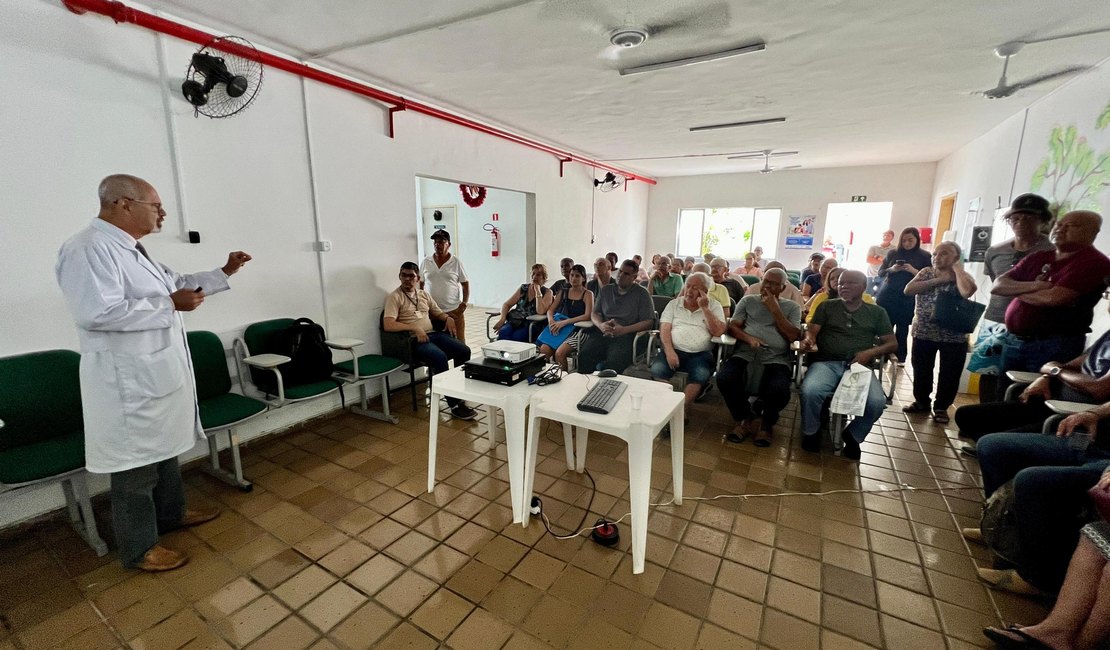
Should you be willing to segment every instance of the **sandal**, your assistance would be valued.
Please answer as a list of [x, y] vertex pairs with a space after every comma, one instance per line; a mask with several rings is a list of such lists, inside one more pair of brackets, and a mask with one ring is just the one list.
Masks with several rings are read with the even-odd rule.
[[1015, 624], [1011, 624], [1003, 628], [990, 626], [983, 629], [983, 634], [1000, 647], [1006, 649], [1028, 649], [1041, 650], [1046, 649], [1051, 650], [1051, 647], [1025, 632], [1022, 628]]
[[760, 430], [754, 435], [753, 442], [754, 446], [764, 448], [771, 446], [771, 433], [769, 432]]
[[920, 413], [928, 413], [931, 407], [927, 404], [923, 404], [915, 401], [902, 409], [903, 413], [913, 414]]
[[934, 411], [933, 416], [933, 422], [940, 424], [947, 424], [951, 421], [946, 411]]
[[726, 441], [730, 443], [737, 444], [743, 443], [748, 436], [747, 432], [742, 425], [738, 423], [734, 427], [732, 431], [728, 432], [725, 436]]

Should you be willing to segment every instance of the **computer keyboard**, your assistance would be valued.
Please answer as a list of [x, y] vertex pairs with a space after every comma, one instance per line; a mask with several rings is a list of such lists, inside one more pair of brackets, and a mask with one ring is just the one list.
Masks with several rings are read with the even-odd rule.
[[627, 383], [611, 379], [600, 379], [596, 385], [588, 391], [586, 395], [577, 404], [578, 410], [601, 414], [608, 414], [615, 406], [627, 388]]

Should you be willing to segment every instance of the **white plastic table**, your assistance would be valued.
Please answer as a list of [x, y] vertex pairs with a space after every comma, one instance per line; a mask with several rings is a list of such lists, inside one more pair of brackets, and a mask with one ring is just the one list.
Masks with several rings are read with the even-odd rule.
[[[530, 501], [532, 496], [538, 447], [539, 421], [544, 418], [563, 423], [565, 440], [570, 425], [577, 428], [577, 471], [583, 470], [589, 430], [619, 437], [628, 444], [628, 462], [632, 518], [631, 527], [634, 574], [643, 573], [645, 560], [653, 440], [666, 424], [670, 423], [672, 466], [675, 504], [681, 505], [683, 476], [684, 394], [673, 391], [669, 384], [619, 375], [617, 380], [627, 383], [628, 387], [610, 414], [597, 414], [577, 410], [577, 403], [598, 380], [596, 375], [572, 374], [566, 376], [558, 383], [541, 389], [533, 394], [529, 412], [523, 508], [523, 525], [528, 523]], [[631, 407], [632, 395], [642, 394], [642, 405], [637, 413]]]
[[465, 378], [463, 367], [459, 367], [433, 376], [431, 383], [431, 407], [429, 416], [428, 493], [434, 492], [438, 432], [440, 412], [438, 406], [440, 397], [452, 397], [485, 405], [487, 417], [488, 445], [491, 450], [495, 446], [497, 437], [496, 409], [500, 408], [504, 413], [506, 450], [509, 473], [510, 494], [514, 523], [523, 522], [523, 491], [526, 426], [526, 412], [530, 399], [539, 387], [530, 385], [525, 380], [511, 387]]

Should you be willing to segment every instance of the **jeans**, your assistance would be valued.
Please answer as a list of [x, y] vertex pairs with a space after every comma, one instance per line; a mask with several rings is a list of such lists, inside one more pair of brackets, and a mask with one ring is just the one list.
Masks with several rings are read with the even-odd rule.
[[528, 322], [524, 327], [515, 328], [510, 324], [506, 323], [497, 331], [497, 340], [507, 341], [529, 342], [530, 337], [533, 341], [547, 325], [546, 321]]
[[578, 354], [578, 372], [589, 373], [602, 369], [612, 369], [619, 373], [624, 371], [633, 362], [633, 343], [636, 333], [631, 333], [614, 337], [608, 337], [595, 330], [587, 330], [590, 332], [582, 343]]
[[[717, 385], [734, 421], [738, 423], [752, 418], [754, 414], [749, 402], [748, 381], [748, 372], [749, 362], [739, 357], [733, 356], [722, 365], [717, 377]], [[790, 395], [791, 367], [783, 364], [763, 364], [762, 376], [758, 390], [759, 399], [763, 403], [761, 428], [765, 431], [770, 431], [778, 421], [780, 413], [789, 401]]]
[[933, 404], [934, 410], [943, 411], [952, 405], [958, 390], [959, 381], [964, 367], [967, 350], [967, 342], [939, 342], [915, 337], [911, 360], [914, 373], [913, 392], [915, 402], [929, 406], [933, 385], [933, 373], [936, 357], [939, 352], [940, 362], [940, 369], [937, 383], [936, 398]]
[[703, 385], [711, 378], [715, 364], [715, 359], [712, 352], [708, 351], [696, 352], [686, 352], [676, 349], [675, 352], [679, 359], [678, 369], [671, 369], [667, 361], [666, 356], [661, 349], [651, 366], [650, 371], [653, 378], [657, 379], [668, 380], [678, 371], [685, 371], [688, 376], [687, 383]]
[[1001, 370], [998, 387], [998, 395], [1004, 395], [1007, 388], [1012, 383], [1005, 375], [1006, 371], [1014, 370], [1032, 372], [1038, 372], [1043, 365], [1051, 361], [1065, 363], [1084, 353], [1085, 335], [1066, 336], [1041, 339], [1022, 339], [1007, 331], [1001, 338]]
[[911, 324], [911, 321], [902, 322], [898, 321], [896, 322], [892, 320], [892, 326], [894, 330], [898, 347], [896, 353], [898, 362], [903, 363], [906, 361], [908, 353], [908, 347], [907, 343]]
[[1088, 502], [1086, 492], [1097, 483], [1103, 471], [1110, 463], [1110, 452], [1092, 444], [1085, 450], [1072, 449], [1069, 439], [1037, 433], [1008, 432], [986, 435], [978, 441], [977, 450], [987, 498], [1009, 479], [1014, 481], [1014, 513], [1018, 529], [1023, 565], [1018, 567], [1018, 572], [1025, 580], [1044, 590], [1055, 591], [1063, 582], [1071, 556], [1078, 542], [1079, 530], [1082, 524], [1081, 514]]
[[[428, 334], [428, 341], [415, 344], [415, 356], [417, 360], [427, 364], [433, 374], [445, 372], [449, 369], [448, 360], [454, 361], [457, 367], [471, 358], [471, 350], [466, 344], [445, 332], [432, 332]], [[445, 399], [452, 408], [462, 401], [451, 396]]]
[[141, 561], [146, 552], [158, 543], [159, 533], [179, 526], [185, 511], [185, 497], [178, 462], [175, 457], [159, 462], [110, 474], [110, 496], [112, 525], [117, 544], [120, 561], [126, 567], [133, 567]]
[[[810, 364], [801, 385], [802, 435], [815, 435], [820, 425], [822, 407], [825, 400], [833, 395], [850, 362], [838, 361], [823, 361]], [[863, 416], [854, 417], [844, 430], [855, 442], [862, 442], [881, 415], [887, 403], [880, 380], [872, 374], [871, 383]]]

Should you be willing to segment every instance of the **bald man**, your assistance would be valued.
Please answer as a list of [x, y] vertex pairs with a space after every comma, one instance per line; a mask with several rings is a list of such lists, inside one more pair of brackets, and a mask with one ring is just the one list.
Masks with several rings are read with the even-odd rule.
[[112, 524], [122, 565], [148, 571], [165, 571], [184, 565], [187, 555], [159, 545], [159, 533], [178, 527], [196, 525], [217, 517], [219, 510], [187, 510], [177, 457], [205, 438], [198, 414], [195, 387], [182, 313], [200, 308], [207, 295], [229, 289], [227, 280], [252, 258], [242, 251], [231, 252], [223, 268], [182, 276], [153, 260], [139, 240], [161, 230], [166, 214], [157, 191], [150, 183], [130, 175], [111, 175], [101, 181], [98, 191], [100, 211], [92, 223], [61, 246], [55, 275], [77, 326], [81, 354], [80, 373], [87, 471], [109, 475]]
[[1093, 317], [1093, 308], [1100, 299], [1110, 272], [1110, 259], [1093, 246], [1101, 227], [1102, 217], [1094, 212], [1081, 210], [1067, 213], [1057, 221], [1051, 232], [1054, 249], [1033, 252], [1027, 255], [1013, 268], [998, 278], [990, 292], [995, 295], [1015, 297], [1006, 308], [1005, 323], [1007, 331], [1002, 340], [1001, 367], [1003, 374], [1010, 370], [1037, 372], [1045, 364], [1052, 361], [1064, 363], [1082, 354]]

